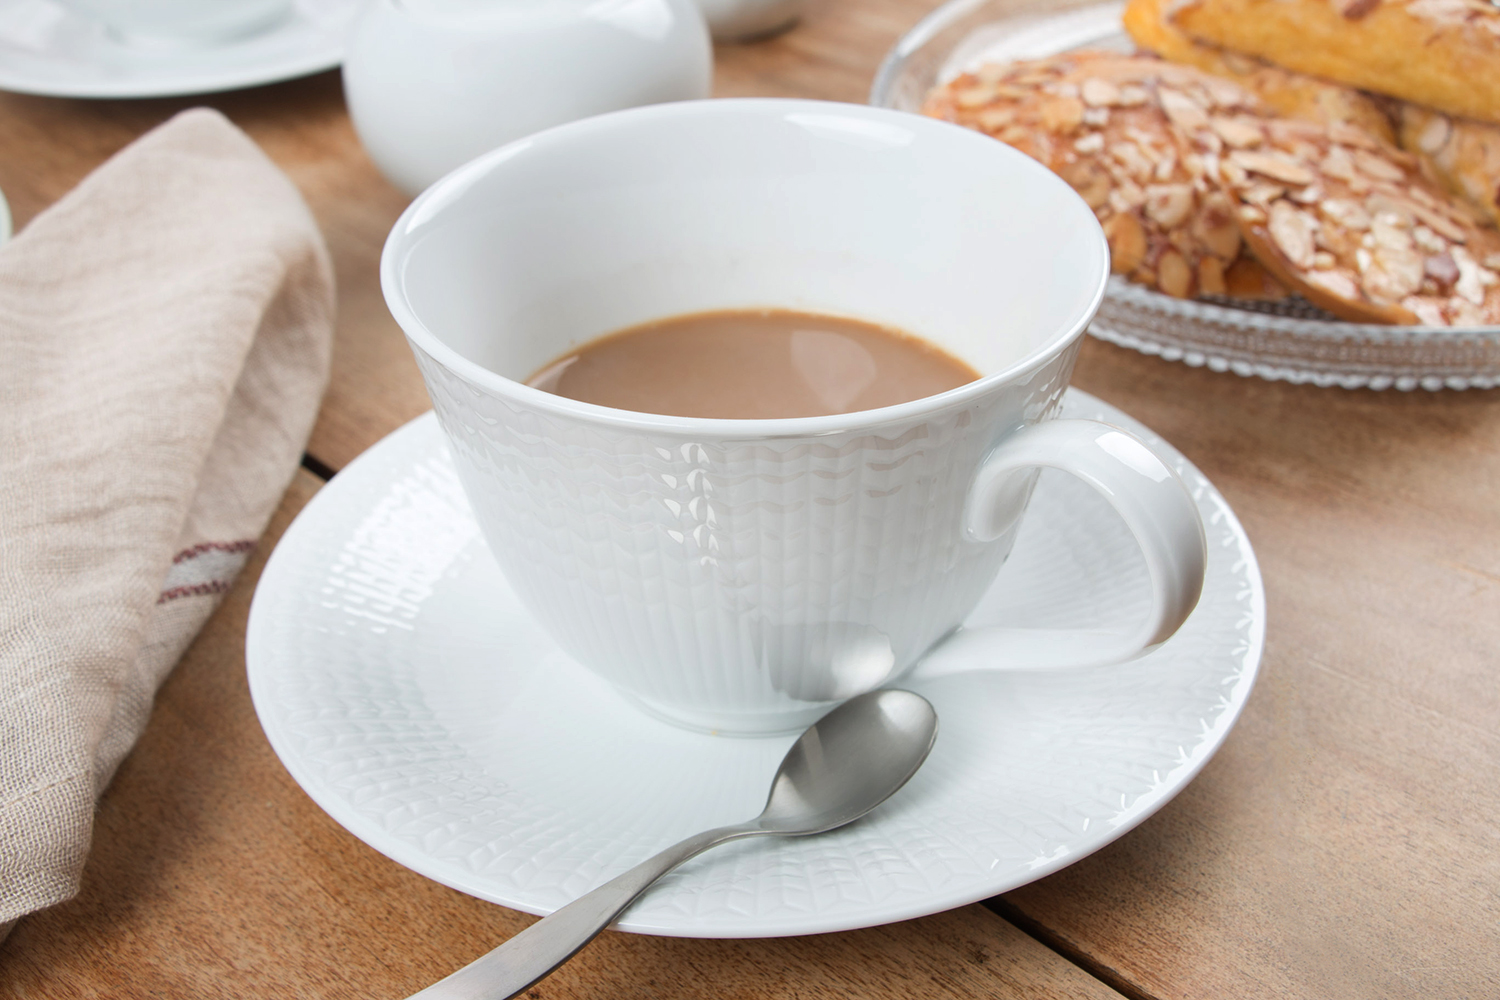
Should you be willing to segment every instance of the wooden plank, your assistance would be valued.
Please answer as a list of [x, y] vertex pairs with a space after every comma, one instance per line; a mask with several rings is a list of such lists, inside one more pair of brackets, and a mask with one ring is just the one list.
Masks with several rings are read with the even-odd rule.
[[1500, 395], [1490, 392], [1400, 394], [1290, 386], [1191, 369], [1094, 343], [1074, 380], [1139, 417], [1182, 448], [1229, 496], [1256, 546], [1267, 583], [1270, 628], [1263, 674], [1236, 731], [1197, 781], [1144, 826], [1088, 860], [1008, 896], [1002, 910], [1128, 992], [1152, 997], [1489, 998], [1500, 996], [1500, 723]]
[[[1384, 394], [1287, 386], [1205, 372], [1089, 342], [1074, 381], [1152, 425], [1206, 469], [1244, 519], [1266, 570], [1271, 626], [1263, 681], [1221, 755], [1161, 814], [1110, 848], [1003, 901], [1018, 920], [1134, 997], [1500, 996], [1500, 852], [1495, 831], [1500, 689], [1495, 680], [1500, 601], [1500, 397], [1493, 393]], [[385, 864], [331, 825], [243, 735], [254, 720], [216, 715], [214, 696], [202, 693], [181, 710], [160, 710], [146, 739], [199, 747], [201, 759], [168, 757], [180, 776], [128, 761], [101, 811], [101, 836], [85, 900], [21, 926], [0, 950], [0, 976], [39, 995], [92, 995], [136, 988], [107, 970], [112, 959], [162, 992], [217, 989], [265, 970], [299, 964], [298, 990], [335, 996], [373, 982], [348, 969], [394, 968], [389, 995], [416, 987], [517, 929], [526, 919], [472, 902]], [[334, 73], [209, 100], [248, 130], [303, 188], [331, 243], [342, 289], [335, 373], [311, 451], [335, 469], [427, 405], [407, 349], [379, 299], [374, 267], [385, 232], [406, 201], [378, 177], [352, 137]], [[1008, 927], [970, 908], [958, 915], [855, 936], [834, 978], [805, 980], [815, 944], [667, 942], [639, 958], [593, 958], [568, 988], [655, 991], [651, 961], [672, 966], [675, 991], [742, 995], [768, 980], [788, 994], [810, 981], [827, 993], [859, 993], [890, 970], [870, 956], [884, 948], [928, 950], [991, 986], [946, 943], [974, 925], [1006, 942], [1002, 966], [1039, 967]], [[804, 26], [769, 43], [719, 48], [718, 91], [862, 99], [885, 47], [932, 5], [922, 0], [815, 3]], [[190, 101], [84, 102], [2, 95], [0, 105], [0, 180], [21, 222], [55, 199], [111, 152]], [[236, 889], [221, 896], [191, 873], [193, 853], [255, 856], [245, 828], [273, 829], [276, 854], [253, 860], [243, 883], [222, 860], [206, 864]], [[183, 672], [240, 684], [238, 631], [203, 638]], [[49, 935], [80, 949], [75, 962], [59, 947], [38, 967], [27, 957]], [[616, 936], [600, 943], [599, 955], [629, 956], [647, 939]], [[273, 899], [272, 916], [244, 912], [244, 899]], [[197, 978], [184, 955], [215, 971]], [[111, 862], [106, 833], [125, 844]], [[124, 797], [127, 778], [150, 786]], [[179, 780], [202, 791], [173, 797]]]
[[[395, 998], [417, 991], [504, 940], [535, 919], [449, 890], [389, 861], [341, 829], [301, 792], [277, 761], [254, 716], [244, 670], [243, 637], [252, 590], [271, 546], [321, 482], [301, 471], [253, 560], [158, 696], [151, 723], [101, 801], [83, 888], [76, 900], [22, 920], [0, 950], [0, 995], [19, 997], [216, 997]], [[528, 995], [535, 997], [828, 997], [891, 998], [1019, 996], [1076, 1000], [1119, 1000], [1118, 995], [979, 905], [925, 919], [858, 932], [791, 939], [708, 941], [608, 933]]]

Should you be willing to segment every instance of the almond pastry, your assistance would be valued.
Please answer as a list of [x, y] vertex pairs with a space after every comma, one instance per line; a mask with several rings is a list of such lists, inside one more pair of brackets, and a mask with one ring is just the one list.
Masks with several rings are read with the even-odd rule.
[[1397, 109], [1399, 138], [1402, 148], [1412, 153], [1453, 192], [1487, 215], [1496, 225], [1500, 227], [1500, 125], [1463, 118], [1451, 118], [1443, 113], [1403, 102]]
[[1297, 73], [1193, 39], [1162, 19], [1162, 0], [1130, 0], [1122, 21], [1137, 44], [1170, 60], [1234, 79], [1284, 116], [1323, 122], [1344, 121], [1358, 126], [1417, 156], [1428, 173], [1500, 225], [1500, 125], [1452, 116], [1404, 101], [1381, 101], [1353, 88]]
[[1324, 309], [1351, 321], [1464, 326], [1500, 323], [1500, 236], [1422, 175], [1416, 159], [1340, 122], [1327, 125], [1287, 119], [1271, 119], [1254, 123], [1261, 139], [1232, 148], [1203, 128], [1189, 136], [1237, 202], [1242, 233], [1254, 254], [1279, 281]]
[[1173, 123], [1175, 115], [1194, 114], [1207, 123], [1211, 116], [1181, 102], [1164, 80], [1187, 76], [1221, 93], [1233, 111], [1256, 99], [1242, 89], [1195, 71], [1150, 58], [1081, 51], [1044, 60], [985, 67], [959, 77], [930, 94], [923, 112], [990, 134], [1042, 162], [1074, 187], [1096, 213], [1110, 243], [1113, 270], [1175, 297], [1225, 293], [1225, 273], [1241, 253], [1241, 238], [1231, 199], [1209, 178]]
[[1259, 59], [1207, 44], [1190, 37], [1164, 19], [1162, 11], [1163, 0], [1130, 0], [1122, 18], [1125, 28], [1137, 45], [1166, 59], [1234, 80], [1284, 116], [1323, 122], [1344, 121], [1367, 130], [1393, 144], [1396, 140], [1389, 117], [1380, 102], [1359, 90], [1269, 64]]
[[1231, 50], [1257, 56], [1282, 67], [1471, 118], [1500, 123], [1500, 9], [1487, 0], [1183, 0], [1167, 10], [1167, 22], [1192, 37]]

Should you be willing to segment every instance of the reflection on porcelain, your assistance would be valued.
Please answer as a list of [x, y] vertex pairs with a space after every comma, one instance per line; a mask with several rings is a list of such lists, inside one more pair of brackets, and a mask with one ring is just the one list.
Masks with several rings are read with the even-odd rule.
[[292, 6], [292, 0], [58, 0], [61, 4], [83, 16], [103, 23], [123, 38], [145, 41], [216, 42], [240, 37], [266, 28], [287, 15]]
[[[547, 913], [694, 830], [732, 821], [764, 804], [764, 787], [791, 738], [734, 739], [676, 728], [638, 711], [612, 686], [568, 657], [520, 604], [480, 536], [440, 427], [426, 414], [357, 458], [313, 497], [272, 554], [257, 587], [246, 636], [246, 669], [255, 707], [272, 746], [300, 786], [350, 832], [394, 860], [458, 890], [529, 913]], [[1104, 668], [1060, 670], [959, 670], [954, 677], [901, 679], [938, 708], [943, 728], [931, 757], [900, 797], [858, 824], [827, 834], [712, 854], [672, 875], [627, 912], [619, 926], [631, 932], [725, 938], [823, 933], [918, 917], [1009, 891], [1087, 855], [1141, 822], [1186, 785], [1224, 741], [1252, 689], [1265, 635], [1265, 599], [1253, 549], [1222, 494], [1179, 453], [1127, 416], [1076, 390], [1067, 391], [1059, 415], [1120, 424], [1142, 439], [1189, 485], [1208, 532], [1209, 570], [1200, 604], [1174, 638], [1147, 656]], [[1044, 472], [1006, 565], [965, 622], [966, 629], [1007, 626], [1111, 630], [1139, 620], [1150, 600], [1145, 564], [1129, 531], [1101, 497], [1073, 476]]]
[[697, 0], [714, 39], [721, 41], [751, 41], [761, 39], [791, 27], [802, 14], [802, 0]]
[[565, 122], [633, 106], [708, 97], [712, 73], [712, 52], [703, 16], [693, 0], [371, 0], [355, 22], [343, 68], [346, 99], [359, 137], [377, 166], [397, 186], [414, 195], [462, 163], [510, 141]]
[[[68, 11], [47, 0], [0, 0], [0, 89], [22, 93], [81, 98], [141, 98], [210, 93], [266, 84], [336, 68], [342, 59], [348, 26], [361, 0], [294, 0], [291, 11], [261, 29], [211, 41], [127, 38], [92, 19]], [[212, 0], [192, 0], [193, 9], [214, 7]]]
[[[1083, 420], [1051, 423], [1107, 274], [1107, 249], [1091, 210], [1064, 184], [1035, 162], [974, 132], [885, 110], [802, 101], [705, 101], [633, 110], [573, 124], [494, 152], [450, 176], [418, 199], [393, 229], [382, 261], [384, 294], [409, 338], [485, 538], [521, 600], [569, 653], [654, 710], [685, 724], [734, 733], [799, 729], [837, 700], [897, 677], [968, 615], [1005, 560], [1040, 465], [1069, 469], [1108, 494], [1146, 551], [1153, 603], [1129, 630], [1050, 643], [1076, 662], [1124, 659], [1169, 637], [1193, 607], [1203, 575], [1202, 528], [1183, 486], [1157, 459], [1112, 447], [1119, 431]], [[771, 305], [849, 315], [922, 335], [987, 376], [939, 396], [863, 413], [778, 420], [702, 420], [617, 411], [533, 390], [520, 380], [579, 343], [613, 330], [674, 314]]]

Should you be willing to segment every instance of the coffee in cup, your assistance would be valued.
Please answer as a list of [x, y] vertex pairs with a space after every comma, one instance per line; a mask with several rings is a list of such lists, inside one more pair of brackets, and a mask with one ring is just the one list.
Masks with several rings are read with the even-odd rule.
[[595, 339], [553, 362], [526, 380], [526, 384], [577, 400], [620, 409], [688, 417], [751, 419], [816, 416], [879, 408], [938, 394], [980, 378], [979, 373], [942, 349], [911, 335], [848, 318], [778, 309], [711, 312], [667, 318]]

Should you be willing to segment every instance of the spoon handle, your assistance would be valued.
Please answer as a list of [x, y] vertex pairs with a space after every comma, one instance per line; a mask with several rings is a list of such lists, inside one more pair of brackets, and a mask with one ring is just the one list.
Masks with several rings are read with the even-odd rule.
[[664, 850], [540, 920], [456, 972], [412, 996], [409, 1000], [503, 1000], [517, 995], [558, 968], [593, 939], [660, 877], [701, 852], [728, 841], [767, 832], [752, 824], [713, 829], [688, 838]]

